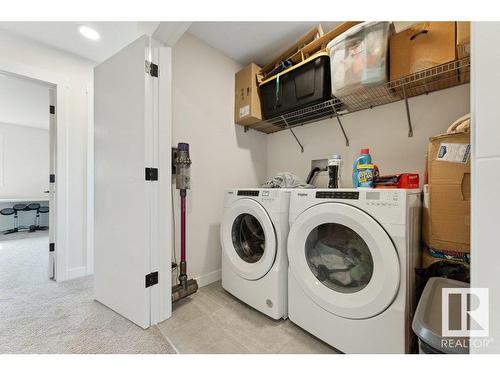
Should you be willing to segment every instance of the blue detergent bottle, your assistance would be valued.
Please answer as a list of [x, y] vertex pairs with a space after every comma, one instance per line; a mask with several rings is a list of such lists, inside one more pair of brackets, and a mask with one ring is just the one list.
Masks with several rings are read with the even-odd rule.
[[365, 149], [361, 149], [360, 154], [355, 160], [353, 166], [352, 180], [354, 189], [355, 188], [362, 187], [372, 187], [373, 185], [373, 181], [370, 181], [370, 184], [360, 182], [359, 175], [358, 165], [368, 165], [372, 164], [372, 159], [368, 148], [363, 148]]

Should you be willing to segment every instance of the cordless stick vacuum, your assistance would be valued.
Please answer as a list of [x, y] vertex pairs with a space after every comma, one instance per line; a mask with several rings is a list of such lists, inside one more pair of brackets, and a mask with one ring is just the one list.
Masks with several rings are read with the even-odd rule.
[[180, 190], [181, 208], [181, 236], [180, 243], [181, 249], [179, 283], [172, 288], [172, 302], [175, 302], [196, 292], [198, 288], [197, 280], [191, 279], [188, 280], [187, 274], [186, 251], [186, 199], [187, 191], [190, 187], [190, 174], [189, 170], [191, 163], [189, 155], [189, 144], [185, 143], [179, 143], [177, 150], [177, 157], [175, 161], [176, 169], [176, 188]]

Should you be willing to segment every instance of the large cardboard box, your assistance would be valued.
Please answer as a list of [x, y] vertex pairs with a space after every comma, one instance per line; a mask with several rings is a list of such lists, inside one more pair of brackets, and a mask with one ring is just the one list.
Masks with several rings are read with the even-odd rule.
[[429, 247], [440, 250], [447, 250], [465, 252], [470, 252], [470, 133], [455, 133], [453, 134], [445, 134], [430, 138], [428, 150], [428, 162], [429, 184], [424, 199], [423, 230], [424, 241]]
[[392, 35], [390, 41], [390, 80], [395, 80], [414, 73], [423, 70], [452, 61], [456, 59], [456, 22], [423, 22], [414, 25], [398, 33]]
[[252, 63], [235, 74], [235, 123], [242, 125], [250, 125], [262, 120], [261, 107], [257, 79], [257, 75], [261, 69], [258, 65]]

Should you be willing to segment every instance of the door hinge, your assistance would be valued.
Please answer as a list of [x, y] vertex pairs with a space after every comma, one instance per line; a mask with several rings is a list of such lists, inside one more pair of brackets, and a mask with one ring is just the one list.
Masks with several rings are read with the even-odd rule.
[[158, 168], [152, 168], [146, 167], [145, 170], [145, 177], [146, 181], [157, 181], [158, 179]]
[[158, 272], [153, 272], [151, 273], [146, 275], [145, 278], [145, 288], [158, 284]]
[[49, 243], [49, 252], [54, 252], [55, 250], [55, 243]]
[[145, 61], [146, 73], [153, 77], [158, 77], [158, 65], [148, 61]]
[[49, 108], [50, 115], [51, 114], [55, 114], [55, 107], [54, 105], [50, 105]]
[[55, 183], [55, 174], [50, 174], [49, 177], [49, 183]]

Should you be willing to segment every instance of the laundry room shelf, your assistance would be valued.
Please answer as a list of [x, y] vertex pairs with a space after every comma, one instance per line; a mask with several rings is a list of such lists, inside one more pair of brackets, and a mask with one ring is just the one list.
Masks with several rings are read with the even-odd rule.
[[340, 121], [340, 116], [403, 100], [405, 101], [409, 128], [408, 136], [413, 134], [408, 103], [407, 99], [413, 97], [449, 88], [470, 82], [470, 57], [466, 57], [409, 75], [399, 79], [378, 86], [367, 88], [362, 88], [350, 95], [342, 98], [335, 98], [269, 119], [249, 125], [245, 129], [252, 129], [266, 133], [272, 133], [285, 130], [330, 118], [338, 118], [348, 145], [348, 139]]

